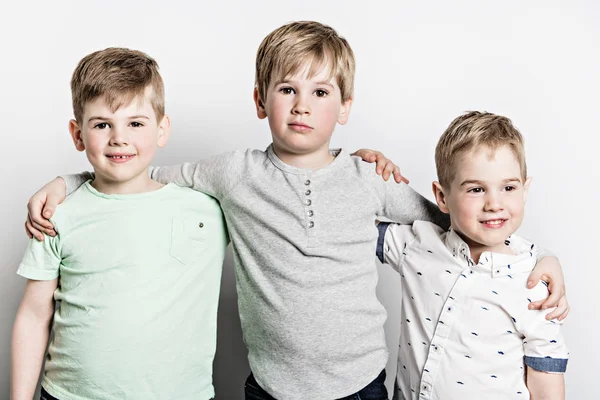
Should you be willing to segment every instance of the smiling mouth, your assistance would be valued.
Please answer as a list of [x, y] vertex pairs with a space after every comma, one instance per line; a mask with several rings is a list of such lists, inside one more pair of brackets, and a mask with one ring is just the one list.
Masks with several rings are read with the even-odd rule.
[[480, 223], [487, 227], [494, 228], [499, 228], [503, 226], [507, 220], [508, 219], [492, 219], [494, 220], [490, 220], [480, 221]]
[[117, 163], [123, 163], [128, 161], [132, 159], [137, 155], [134, 154], [121, 154], [117, 155], [106, 155], [107, 158], [111, 161]]

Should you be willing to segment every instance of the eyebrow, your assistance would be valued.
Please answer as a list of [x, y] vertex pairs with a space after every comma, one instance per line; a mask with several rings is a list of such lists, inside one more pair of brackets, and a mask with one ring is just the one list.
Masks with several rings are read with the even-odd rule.
[[[314, 83], [318, 86], [327, 86], [333, 89], [334, 87], [330, 82], [326, 81], [320, 81]], [[285, 80], [276, 81], [274, 84], [274, 86], [276, 86], [282, 84], [293, 84], [297, 82], [293, 81], [287, 80], [283, 79]]]
[[[477, 180], [466, 180], [460, 184], [461, 187], [470, 184], [481, 184], [484, 182]], [[513, 178], [508, 178], [503, 180], [502, 182], [505, 183], [516, 182], [520, 183], [521, 181], [521, 179], [520, 178], [512, 177]]]
[[[108, 117], [98, 116], [93, 116], [87, 120], [90, 122], [94, 120], [110, 120], [112, 119]], [[148, 116], [142, 115], [136, 115], [128, 117], [128, 119], [145, 119], [149, 120], [150, 119]]]

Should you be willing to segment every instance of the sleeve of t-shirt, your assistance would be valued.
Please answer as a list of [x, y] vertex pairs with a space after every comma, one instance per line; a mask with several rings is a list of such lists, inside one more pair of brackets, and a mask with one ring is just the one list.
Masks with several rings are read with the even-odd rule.
[[375, 164], [364, 163], [360, 158], [354, 156], [353, 160], [360, 174], [371, 188], [373, 194], [377, 197], [380, 204], [380, 213], [379, 217], [384, 217], [395, 222], [402, 224], [411, 224], [415, 221], [420, 220], [431, 222], [439, 226], [446, 231], [450, 226], [450, 220], [449, 216], [441, 211], [438, 206], [425, 198], [405, 183], [398, 184], [392, 179], [385, 181], [375, 171]]
[[218, 199], [221, 199], [246, 176], [244, 174], [250, 173], [248, 166], [252, 161], [252, 153], [249, 149], [248, 151], [236, 151], [215, 156], [205, 159], [195, 163], [185, 163], [180, 165], [163, 167], [155, 167], [151, 169], [151, 178], [162, 183], [173, 183], [179, 186], [191, 188], [209, 195]]
[[[565, 373], [569, 354], [561, 331], [562, 327], [562, 321], [554, 320], [549, 321], [544, 318], [549, 310], [526, 310], [520, 315], [516, 325], [519, 331], [524, 337], [523, 341], [524, 351], [524, 361], [526, 365], [538, 371], [556, 373]], [[525, 301], [541, 299], [547, 297], [548, 293], [545, 283], [541, 282], [528, 292], [531, 297], [523, 300], [522, 310], [527, 308]]]
[[401, 262], [405, 254], [405, 247], [415, 239], [415, 234], [412, 225], [403, 225], [392, 223], [382, 222], [377, 225], [379, 234], [376, 251], [377, 256], [382, 263], [386, 263], [393, 267], [396, 271], [400, 271]]
[[54, 237], [47, 236], [41, 242], [36, 239], [30, 239], [22, 260], [18, 268], [17, 273], [25, 278], [33, 280], [51, 280], [56, 279], [59, 275], [59, 269], [61, 262], [61, 257], [59, 249], [60, 234]]

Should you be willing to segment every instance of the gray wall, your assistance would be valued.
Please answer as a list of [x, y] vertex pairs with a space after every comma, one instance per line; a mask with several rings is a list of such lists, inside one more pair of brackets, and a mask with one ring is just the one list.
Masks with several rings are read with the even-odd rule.
[[[110, 46], [125, 46], [144, 50], [159, 60], [167, 88], [167, 109], [173, 120], [173, 135], [167, 148], [161, 151], [156, 164], [170, 164], [193, 160], [236, 148], [265, 148], [270, 141], [267, 122], [256, 119], [252, 101], [254, 55], [263, 36], [278, 26], [291, 20], [315, 19], [332, 25], [349, 40], [357, 56], [356, 97], [349, 123], [335, 132], [332, 145], [353, 150], [362, 147], [381, 149], [401, 166], [415, 188], [431, 198], [430, 185], [435, 176], [433, 150], [438, 136], [456, 115], [474, 108], [509, 115], [525, 135], [530, 173], [534, 178], [522, 233], [555, 252], [563, 263], [573, 310], [564, 328], [572, 356], [567, 378], [569, 399], [598, 399], [596, 362], [600, 357], [600, 349], [593, 344], [600, 326], [594, 314], [599, 303], [595, 296], [600, 278], [594, 249], [597, 244], [599, 175], [597, 165], [600, 50], [600, 4], [592, 1], [510, 1], [498, 2], [461, 1], [404, 2], [241, 1], [226, 2], [185, 2], [179, 1], [13, 2], [2, 5], [0, 80], [0, 156], [1, 185], [0, 208], [0, 399], [8, 398], [10, 337], [12, 324], [25, 281], [14, 274], [27, 241], [22, 229], [27, 199], [42, 184], [57, 175], [89, 168], [84, 156], [74, 150], [66, 129], [71, 115], [69, 76], [80, 58], [92, 51]], [[219, 337], [215, 371], [217, 399], [241, 400], [242, 384], [248, 370], [237, 314], [233, 271], [230, 255], [225, 262], [219, 313]], [[387, 329], [392, 354], [398, 338], [398, 278], [388, 267], [381, 267], [380, 298], [390, 310]], [[394, 359], [388, 372], [394, 375]]]

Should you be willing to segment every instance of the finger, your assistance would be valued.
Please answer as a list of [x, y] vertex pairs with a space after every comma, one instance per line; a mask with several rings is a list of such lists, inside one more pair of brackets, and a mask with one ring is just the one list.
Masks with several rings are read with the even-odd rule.
[[539, 269], [535, 269], [530, 273], [526, 287], [530, 289], [534, 287], [542, 280], [542, 276], [543, 272], [538, 270]]
[[566, 301], [564, 297], [558, 302], [558, 303], [557, 307], [547, 314], [545, 318], [548, 320], [551, 320], [559, 317], [563, 315], [568, 310], [568, 306]]
[[568, 315], [570, 310], [570, 307], [567, 307], [566, 311], [561, 314], [557, 319], [560, 321], [564, 320]]
[[406, 177], [402, 176], [401, 172], [398, 166], [394, 165], [393, 175], [396, 182], [399, 183], [403, 182], [407, 184], [409, 183], [409, 181]]
[[397, 167], [394, 163], [388, 160], [385, 166], [384, 170], [383, 175], [382, 175], [385, 181], [387, 181], [393, 173], [394, 171]]
[[32, 221], [31, 225], [33, 229], [34, 229], [39, 232], [42, 233], [46, 234], [50, 236], [55, 236], [56, 234], [55, 230], [53, 228], [49, 229], [44, 226], [41, 226], [36, 223]]
[[56, 208], [60, 202], [61, 200], [59, 197], [51, 194], [47, 197], [46, 205], [45, 203], [43, 210], [43, 214], [44, 218], [48, 219], [52, 217]]
[[381, 153], [380, 152], [376, 152], [376, 160], [377, 166], [376, 168], [377, 174], [381, 175], [384, 171], [385, 165], [388, 161], [386, 157]]
[[560, 287], [552, 283], [549, 286], [550, 295], [545, 299], [542, 305], [542, 309], [545, 309], [558, 306], [560, 300], [564, 295], [564, 287]]
[[33, 238], [33, 236], [30, 231], [29, 233], [28, 225], [27, 220], [24, 224], [25, 228], [25, 231], [26, 233], [30, 240], [31, 239]]
[[43, 241], [44, 237], [44, 236], [41, 231], [37, 229], [33, 226], [31, 221], [28, 216], [28, 220], [26, 222], [26, 228], [27, 232], [31, 235], [30, 238], [33, 236], [34, 237], [39, 241]]
[[27, 205], [28, 211], [28, 215], [32, 223], [36, 224], [41, 227], [45, 227], [48, 229], [52, 229], [52, 224], [46, 219], [42, 215], [42, 209], [43, 205], [46, 200], [45, 198], [38, 200], [31, 199]]
[[543, 300], [534, 301], [529, 303], [528, 308], [528, 309], [533, 310], [541, 310], [542, 304], [543, 304], [545, 299], [541, 299]]

